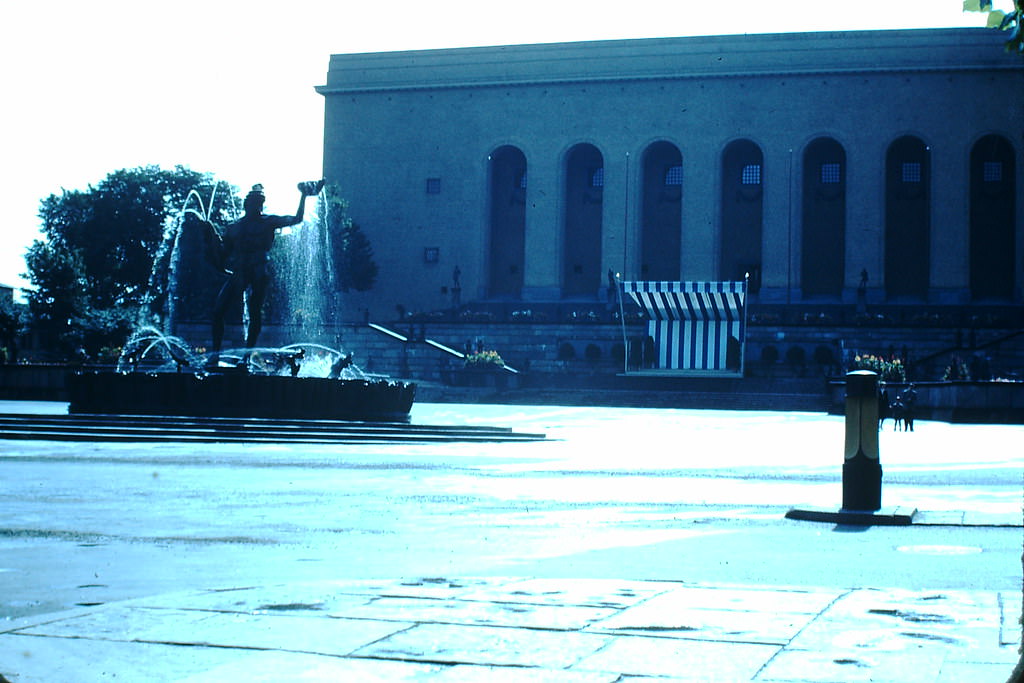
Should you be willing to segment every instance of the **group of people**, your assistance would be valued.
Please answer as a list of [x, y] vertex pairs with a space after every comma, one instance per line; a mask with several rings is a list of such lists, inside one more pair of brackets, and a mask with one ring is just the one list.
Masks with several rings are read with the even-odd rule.
[[894, 431], [914, 431], [914, 416], [917, 398], [915, 386], [911, 382], [904, 391], [897, 394], [895, 398], [891, 400], [887, 388], [881, 386], [879, 394], [879, 430], [883, 426], [885, 419], [890, 418], [894, 420]]

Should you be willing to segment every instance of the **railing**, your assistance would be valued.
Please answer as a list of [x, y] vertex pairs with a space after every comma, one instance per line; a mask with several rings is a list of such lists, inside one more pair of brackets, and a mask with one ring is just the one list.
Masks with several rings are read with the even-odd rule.
[[[976, 334], [968, 334], [967, 344], [961, 339], [958, 344], [930, 353], [912, 361], [912, 366], [919, 370], [925, 371], [936, 379], [964, 379], [985, 380], [997, 378], [1006, 379], [1020, 379], [1021, 366], [1015, 367], [1001, 367], [999, 362], [992, 364], [989, 358], [991, 354], [980, 355], [982, 351], [1002, 350], [1003, 345], [1024, 335], [1024, 327], [984, 341], [978, 341]], [[952, 368], [953, 377], [942, 377], [935, 369], [939, 367]], [[964, 368], [956, 367], [962, 363]], [[997, 357], [1004, 354], [996, 353]]]
[[[871, 304], [864, 312], [852, 304], [828, 303], [764, 304], [751, 297], [748, 321], [750, 326], [875, 327], [961, 329], [1024, 329], [1024, 307], [1017, 305], [972, 305], [952, 306]], [[627, 324], [647, 322], [642, 311], [628, 296], [620, 309], [617, 301], [508, 302], [504, 301], [483, 301], [470, 303], [454, 308], [422, 312], [407, 312], [401, 319], [389, 321], [389, 325], [398, 327], [434, 323], [619, 324], [622, 317]]]

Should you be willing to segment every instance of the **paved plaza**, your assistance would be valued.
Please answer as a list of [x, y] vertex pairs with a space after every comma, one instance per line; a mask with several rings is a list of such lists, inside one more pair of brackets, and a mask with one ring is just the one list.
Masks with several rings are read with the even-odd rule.
[[[1021, 455], [1005, 441], [1022, 435], [1019, 427], [919, 423], [916, 434], [882, 433], [886, 505], [915, 511], [907, 528], [879, 529], [783, 519], [788, 508], [833, 508], [838, 496], [836, 462], [841, 456], [842, 420], [822, 415], [424, 405], [412, 417], [423, 424], [492, 424], [549, 436], [543, 443], [250, 447], [114, 446], [4, 441], [0, 464], [0, 586], [6, 594], [37, 598], [41, 607], [23, 610], [0, 596], [0, 673], [8, 681], [436, 680], [441, 681], [876, 681], [944, 683], [1005, 680], [1017, 661], [1020, 638]], [[324, 488], [278, 500], [305, 473]], [[324, 531], [322, 520], [335, 507], [351, 528]], [[190, 574], [179, 561], [191, 554], [207, 571]], [[746, 555], [748, 567], [738, 574], [724, 565]], [[876, 566], [875, 571], [849, 571], [850, 562]], [[63, 490], [69, 480], [83, 483], [87, 491]], [[197, 483], [178, 482], [195, 471]]]
[[5, 623], [0, 638], [0, 666], [9, 681], [285, 681], [289, 680], [572, 681], [670, 680], [689, 681], [885, 681], [919, 683], [1005, 680], [1017, 659], [1019, 595], [982, 591], [939, 591], [808, 589], [760, 586], [695, 585], [655, 581], [490, 578], [471, 579], [363, 580], [237, 588], [156, 596]]

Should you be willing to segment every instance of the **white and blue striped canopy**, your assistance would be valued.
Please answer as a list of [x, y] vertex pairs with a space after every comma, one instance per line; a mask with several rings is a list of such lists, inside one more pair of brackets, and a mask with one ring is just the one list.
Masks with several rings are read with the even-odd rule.
[[623, 283], [624, 288], [645, 311], [652, 320], [742, 320], [746, 291], [746, 282], [699, 281], [675, 282], [644, 281]]
[[731, 339], [742, 346], [745, 339], [745, 326], [746, 282], [697, 281], [677, 282], [636, 281], [622, 283], [624, 292], [629, 294], [645, 311], [649, 319], [649, 334], [654, 339], [658, 369], [714, 371], [728, 369], [728, 353]]

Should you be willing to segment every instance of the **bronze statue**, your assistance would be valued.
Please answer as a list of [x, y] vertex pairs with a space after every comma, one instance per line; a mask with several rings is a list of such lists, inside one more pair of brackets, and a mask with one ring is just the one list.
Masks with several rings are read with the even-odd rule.
[[244, 216], [228, 225], [220, 235], [211, 225], [207, 225], [213, 254], [218, 267], [229, 276], [217, 296], [213, 311], [212, 335], [213, 344], [211, 361], [216, 363], [223, 339], [225, 314], [231, 303], [238, 300], [248, 288], [249, 294], [247, 301], [248, 325], [245, 344], [247, 348], [254, 348], [262, 327], [262, 307], [266, 297], [269, 278], [267, 267], [268, 254], [278, 230], [301, 223], [303, 219], [305, 200], [319, 193], [325, 181], [299, 182], [300, 200], [295, 216], [268, 215], [263, 213], [265, 198], [262, 185], [254, 185], [244, 200]]

